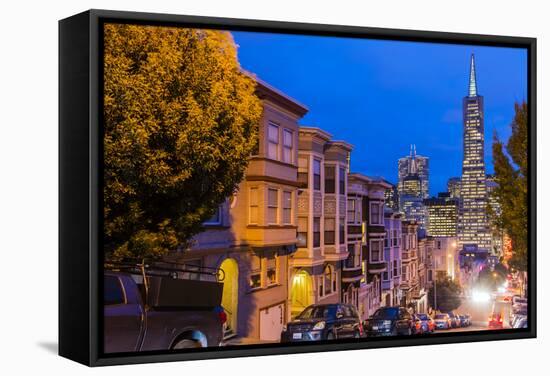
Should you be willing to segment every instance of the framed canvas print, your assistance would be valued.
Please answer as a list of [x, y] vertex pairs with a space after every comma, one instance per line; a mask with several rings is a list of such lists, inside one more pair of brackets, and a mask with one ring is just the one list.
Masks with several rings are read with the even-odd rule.
[[59, 21], [60, 201], [59, 354], [87, 365], [104, 365], [527, 338], [536, 336], [535, 214], [536, 40], [529, 38], [462, 34], [92, 10]]

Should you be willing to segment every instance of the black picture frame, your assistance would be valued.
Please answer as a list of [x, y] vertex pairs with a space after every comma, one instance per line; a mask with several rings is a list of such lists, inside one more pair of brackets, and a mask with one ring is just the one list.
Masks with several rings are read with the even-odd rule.
[[[536, 120], [536, 39], [532, 38], [390, 29], [237, 19], [101, 10], [90, 10], [59, 21], [59, 355], [90, 366], [221, 358], [406, 346], [516, 339], [536, 337]], [[528, 294], [530, 298], [528, 309], [529, 328], [498, 332], [469, 332], [414, 338], [381, 338], [313, 344], [300, 344], [254, 345], [186, 350], [182, 352], [155, 352], [124, 354], [101, 354], [99, 345], [102, 337], [102, 303], [99, 297], [101, 278], [102, 255], [100, 251], [102, 225], [101, 204], [102, 168], [101, 164], [102, 70], [101, 60], [102, 42], [102, 24], [108, 21], [154, 25], [165, 25], [293, 34], [320, 35], [392, 40], [526, 48], [528, 53], [529, 162], [529, 225]]]

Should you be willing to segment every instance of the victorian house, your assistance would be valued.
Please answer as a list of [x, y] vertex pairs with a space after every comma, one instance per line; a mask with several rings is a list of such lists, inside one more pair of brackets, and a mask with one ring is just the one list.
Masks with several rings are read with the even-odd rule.
[[400, 286], [401, 292], [401, 300], [400, 305], [415, 310], [417, 293], [419, 290], [418, 265], [418, 236], [417, 238], [418, 223], [414, 221], [404, 220], [401, 224], [402, 241], [401, 254], [401, 282]]
[[331, 141], [332, 135], [318, 128], [312, 127], [300, 127], [298, 149], [298, 179], [299, 185], [297, 203], [297, 250], [289, 260], [289, 305], [290, 309], [288, 319], [292, 319], [310, 304], [323, 303], [335, 303], [341, 301], [341, 263], [348, 258], [346, 235], [346, 219], [347, 163], [352, 148], [349, 144], [339, 141]]
[[[358, 288], [358, 309], [363, 318], [367, 318], [379, 307], [382, 294], [381, 283], [381, 273], [387, 270], [384, 254], [384, 239], [385, 235], [384, 220], [384, 191], [389, 188], [389, 184], [382, 180], [368, 177], [361, 174], [354, 173], [349, 175], [348, 179], [350, 187], [348, 191], [348, 221], [352, 221], [349, 217], [353, 216], [353, 222], [348, 224], [348, 247], [350, 251], [360, 248], [361, 252], [346, 264], [346, 270], [344, 282], [348, 284], [348, 289], [353, 290]], [[359, 269], [358, 265], [361, 265], [361, 277], [357, 283]]]
[[401, 300], [401, 292], [400, 288], [401, 280], [401, 245], [402, 241], [401, 226], [401, 222], [403, 219], [403, 214], [386, 206], [384, 213], [385, 236], [384, 241], [384, 256], [386, 263], [386, 270], [382, 274], [382, 291], [381, 304], [384, 306], [398, 306]]
[[[180, 254], [178, 261], [183, 262], [190, 268], [208, 267], [221, 269], [223, 288], [222, 305], [228, 317], [226, 332], [226, 337], [234, 336], [254, 340], [274, 341], [279, 339], [283, 326], [287, 321], [293, 306], [288, 294], [291, 287], [288, 283], [296, 276], [293, 271], [290, 275], [291, 255], [297, 250], [298, 209], [298, 153], [299, 131], [298, 120], [306, 114], [307, 108], [264, 82], [257, 80], [257, 93], [263, 104], [263, 114], [259, 128], [259, 142], [256, 155], [251, 156], [244, 180], [240, 184], [236, 193], [225, 202], [211, 219], [204, 223], [204, 231], [195, 237], [193, 246]], [[311, 164], [312, 168], [308, 183], [312, 188], [317, 186], [314, 175], [315, 163], [312, 157]], [[317, 244], [313, 232], [308, 243], [313, 247]], [[315, 219], [311, 218], [309, 225], [312, 231]]]
[[416, 301], [416, 308], [417, 312], [427, 312], [429, 307], [428, 296], [428, 292], [432, 285], [433, 272], [432, 263], [432, 259], [435, 243], [434, 238], [430, 236], [421, 236], [418, 240], [418, 272], [419, 284], [417, 296], [415, 297]]

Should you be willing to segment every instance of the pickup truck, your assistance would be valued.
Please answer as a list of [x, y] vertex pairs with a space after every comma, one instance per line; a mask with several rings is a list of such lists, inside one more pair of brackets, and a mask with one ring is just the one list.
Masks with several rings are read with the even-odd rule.
[[[220, 283], [196, 281], [173, 280], [165, 277], [156, 277], [149, 288], [145, 288], [136, 276], [125, 272], [104, 270], [104, 353], [128, 352], [162, 350], [172, 350], [222, 345], [223, 327], [226, 315], [219, 305], [221, 297]], [[191, 296], [188, 304], [180, 304], [187, 296]]]

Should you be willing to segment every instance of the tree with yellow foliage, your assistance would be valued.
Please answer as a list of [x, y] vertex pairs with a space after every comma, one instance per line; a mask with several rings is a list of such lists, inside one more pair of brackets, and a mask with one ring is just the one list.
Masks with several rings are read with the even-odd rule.
[[178, 247], [186, 247], [193, 236], [202, 230], [202, 223], [213, 215], [217, 207], [235, 191], [244, 174], [249, 158], [257, 143], [258, 125], [262, 110], [260, 101], [255, 94], [255, 82], [242, 73], [238, 62], [235, 44], [229, 32], [212, 30], [117, 24], [106, 24], [104, 32], [104, 243], [106, 256], [117, 258], [126, 257], [157, 258]]

